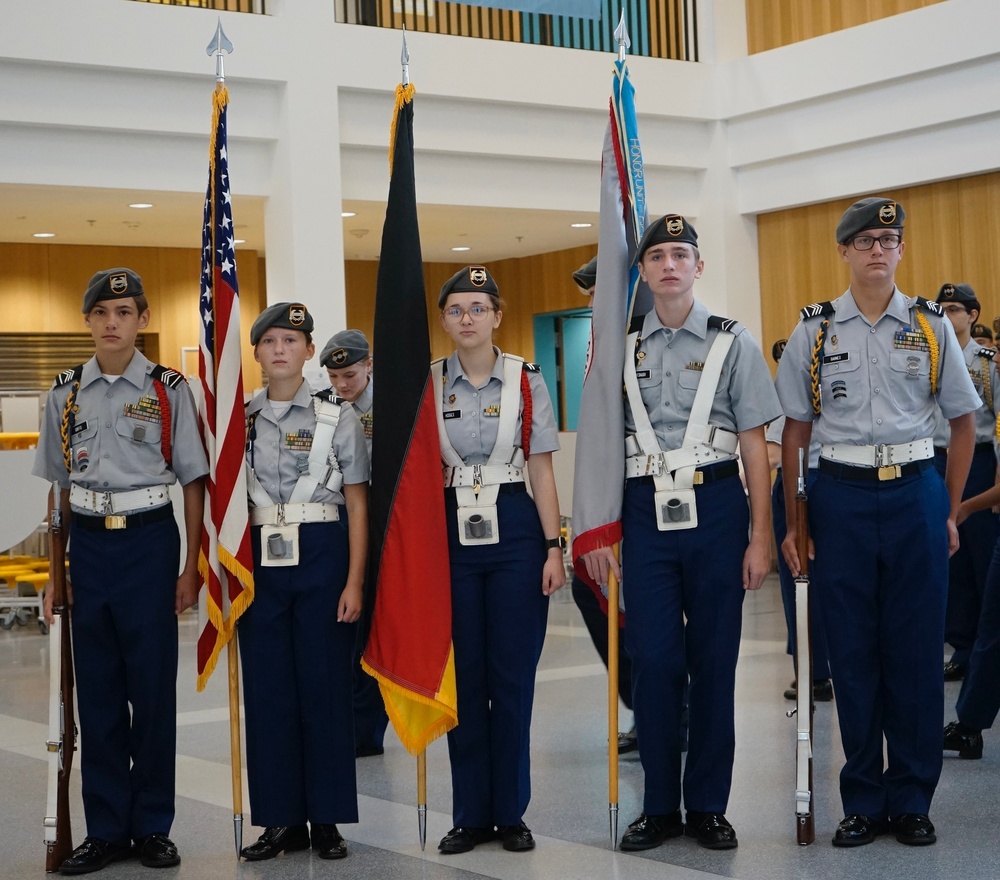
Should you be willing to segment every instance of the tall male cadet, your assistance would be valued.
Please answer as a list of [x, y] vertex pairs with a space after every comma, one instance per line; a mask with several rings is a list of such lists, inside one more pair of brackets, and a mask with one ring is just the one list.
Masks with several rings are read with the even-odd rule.
[[[692, 290], [704, 267], [694, 227], [680, 215], [668, 215], [649, 225], [636, 251], [640, 273], [654, 295], [654, 309], [636, 319], [626, 345], [626, 483], [622, 508], [623, 556], [620, 570], [610, 547], [597, 548], [583, 556], [590, 577], [605, 584], [608, 568], [625, 573], [626, 647], [632, 662], [634, 711], [644, 778], [643, 811], [622, 838], [622, 850], [646, 850], [685, 833], [710, 850], [737, 847], [736, 832], [726, 818], [735, 750], [735, 682], [745, 590], [758, 590], [770, 568], [770, 485], [764, 426], [782, 414], [762, 353], [748, 332], [733, 320], [713, 316]], [[689, 679], [690, 743], [681, 783], [681, 716], [685, 682]], [[738, 475], [737, 445], [744, 464], [750, 505]], [[680, 808], [682, 796], [687, 815], [682, 823]]]
[[[846, 762], [839, 778], [844, 814], [832, 841], [835, 846], [851, 847], [868, 844], [890, 829], [906, 845], [934, 844], [937, 835], [928, 813], [942, 765], [940, 722], [944, 712], [941, 661], [949, 555], [958, 548], [956, 517], [972, 454], [976, 411], [981, 406], [952, 327], [936, 304], [902, 294], [895, 285], [895, 272], [905, 252], [903, 207], [890, 198], [874, 197], [855, 202], [844, 214], [836, 230], [837, 251], [850, 270], [850, 288], [835, 301], [806, 306], [781, 358], [776, 383], [786, 417], [782, 446], [784, 468], [791, 473], [814, 435], [821, 444], [819, 474], [810, 494], [810, 531], [815, 554], [816, 596], [824, 621]], [[944, 482], [934, 469], [932, 436], [937, 405], [951, 426], [951, 444]], [[800, 570], [794, 521], [781, 547], [794, 576]], [[786, 506], [793, 506], [793, 481], [786, 482]], [[883, 760], [883, 736], [888, 744], [888, 767]]]

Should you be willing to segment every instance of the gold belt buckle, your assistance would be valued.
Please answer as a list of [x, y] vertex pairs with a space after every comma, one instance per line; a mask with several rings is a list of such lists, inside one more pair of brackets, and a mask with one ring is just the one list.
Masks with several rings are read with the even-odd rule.
[[692, 481], [692, 485], [704, 485], [704, 473], [700, 470], [696, 470], [693, 476]]
[[110, 530], [126, 529], [126, 515], [105, 515], [105, 529]]
[[891, 465], [887, 466], [880, 466], [878, 469], [878, 481], [890, 481], [899, 478], [901, 475], [901, 469], [899, 465]]

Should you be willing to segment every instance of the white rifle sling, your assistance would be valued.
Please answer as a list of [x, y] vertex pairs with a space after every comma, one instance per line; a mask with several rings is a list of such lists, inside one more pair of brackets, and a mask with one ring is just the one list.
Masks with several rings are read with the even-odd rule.
[[65, 625], [62, 614], [55, 614], [49, 630], [49, 662], [50, 674], [49, 697], [49, 719], [48, 738], [46, 743], [49, 759], [46, 811], [44, 819], [44, 842], [52, 845], [57, 840], [58, 808], [58, 789], [59, 775], [62, 768], [64, 743], [62, 734], [63, 714], [62, 708], [61, 653], [61, 627]]
[[308, 459], [308, 471], [300, 475], [289, 498], [289, 502], [310, 502], [316, 488], [321, 485], [332, 491], [339, 491], [343, 482], [342, 477], [336, 464], [330, 464], [334, 433], [339, 422], [342, 406], [315, 396], [314, 405], [317, 419]]
[[812, 796], [810, 785], [810, 763], [812, 756], [811, 710], [813, 677], [809, 625], [809, 579], [800, 576], [795, 582], [797, 688], [796, 716], [797, 724], [795, 812], [799, 816], [810, 816]]

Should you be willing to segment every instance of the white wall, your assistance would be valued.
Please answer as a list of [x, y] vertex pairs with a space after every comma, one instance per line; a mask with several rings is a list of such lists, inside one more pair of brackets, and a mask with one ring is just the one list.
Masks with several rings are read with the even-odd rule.
[[[751, 57], [740, 57], [746, 34], [742, 0], [702, 0], [702, 64], [636, 58], [629, 60], [637, 95], [651, 215], [675, 210], [696, 219], [707, 265], [698, 293], [717, 311], [739, 318], [760, 336], [755, 215], [759, 212], [992, 170], [1000, 166], [1000, 43], [1000, 4], [992, 0], [955, 0]], [[0, 182], [204, 191], [206, 127], [215, 63], [205, 53], [218, 13], [115, 0], [35, 0], [4, 4], [0, 51]], [[230, 118], [230, 149], [240, 153], [240, 191], [266, 197], [267, 284], [273, 299], [300, 288], [329, 292], [317, 310], [319, 338], [344, 325], [344, 291], [338, 206], [343, 198], [383, 200], [387, 185], [386, 151], [393, 90], [399, 79], [400, 32], [334, 23], [332, 0], [268, 0], [269, 16], [223, 13], [220, 18], [237, 51], [226, 61], [227, 82], [234, 97]], [[422, 203], [598, 211], [599, 158], [610, 87], [611, 56], [596, 53], [414, 33], [407, 38], [419, 99], [418, 194]]]

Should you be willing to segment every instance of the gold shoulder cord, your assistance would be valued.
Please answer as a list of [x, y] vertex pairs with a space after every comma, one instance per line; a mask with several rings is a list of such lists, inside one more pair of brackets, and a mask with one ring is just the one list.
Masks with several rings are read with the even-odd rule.
[[917, 321], [928, 344], [931, 363], [930, 366], [930, 379], [932, 395], [936, 395], [938, 391], [938, 372], [940, 352], [937, 338], [931, 327], [929, 322], [921, 309], [916, 308], [915, 313]]
[[824, 319], [818, 328], [812, 354], [809, 371], [811, 380], [812, 406], [814, 415], [819, 415], [821, 411], [821, 403], [820, 382], [821, 374], [820, 359], [829, 325], [829, 319]]
[[70, 436], [73, 429], [75, 402], [80, 385], [80, 381], [75, 381], [72, 386], [63, 410], [60, 422], [60, 432], [64, 462], [68, 472], [72, 471], [72, 462]]
[[993, 393], [991, 384], [990, 367], [990, 361], [988, 358], [981, 356], [981, 379], [983, 386], [984, 399], [991, 411], [995, 412]]

